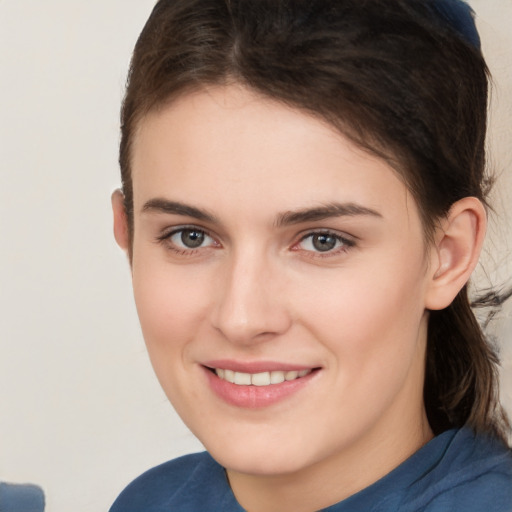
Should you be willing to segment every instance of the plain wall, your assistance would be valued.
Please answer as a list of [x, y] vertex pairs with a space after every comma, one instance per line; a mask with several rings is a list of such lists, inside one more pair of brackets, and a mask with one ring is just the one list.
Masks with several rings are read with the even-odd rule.
[[[129, 268], [111, 233], [110, 193], [119, 184], [117, 160], [118, 114], [130, 54], [137, 36], [155, 1], [151, 0], [0, 0], [0, 391], [0, 480], [41, 484], [47, 495], [47, 511], [55, 512], [107, 510], [117, 493], [133, 478], [152, 465], [201, 447], [174, 414], [154, 376], [142, 340], [131, 293]], [[493, 167], [502, 174], [494, 199], [498, 221], [493, 225], [486, 258], [487, 274], [500, 283], [512, 275], [510, 243], [512, 220], [512, 136], [512, 37], [508, 29], [512, 18], [511, 0], [473, 0], [489, 64], [495, 76], [490, 144]], [[496, 328], [504, 345], [503, 399], [512, 412], [512, 305], [500, 315]], [[479, 282], [485, 287], [485, 272], [480, 272]]]

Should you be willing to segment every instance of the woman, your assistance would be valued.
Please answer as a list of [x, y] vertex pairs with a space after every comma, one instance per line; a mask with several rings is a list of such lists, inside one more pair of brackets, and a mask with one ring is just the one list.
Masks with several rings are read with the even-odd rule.
[[512, 510], [512, 457], [506, 443], [508, 424], [497, 399], [496, 360], [471, 311], [466, 285], [478, 259], [486, 226], [484, 183], [487, 74], [470, 8], [459, 0], [406, 0], [353, 2], [348, 0], [159, 0], [135, 47], [122, 115], [121, 163], [123, 190], [113, 194], [114, 230], [118, 244], [129, 254], [138, 313], [154, 369], [171, 403], [209, 452], [177, 459], [145, 473], [124, 491], [110, 510], [119, 511], [369, 511]]

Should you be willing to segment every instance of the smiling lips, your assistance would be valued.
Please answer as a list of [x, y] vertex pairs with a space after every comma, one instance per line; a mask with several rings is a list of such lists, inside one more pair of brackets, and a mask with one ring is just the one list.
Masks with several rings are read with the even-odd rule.
[[249, 369], [253, 371], [236, 371], [233, 365], [216, 364], [204, 366], [210, 387], [216, 395], [229, 404], [239, 407], [251, 409], [263, 408], [274, 404], [286, 398], [304, 388], [318, 372], [319, 368], [276, 369], [265, 371], [257, 366]]

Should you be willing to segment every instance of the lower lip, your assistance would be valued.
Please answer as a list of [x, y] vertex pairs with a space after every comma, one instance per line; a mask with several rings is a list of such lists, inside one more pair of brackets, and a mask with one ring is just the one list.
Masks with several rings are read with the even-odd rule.
[[318, 373], [318, 370], [314, 370], [309, 374], [291, 381], [285, 381], [279, 384], [272, 384], [268, 386], [238, 385], [229, 382], [220, 378], [214, 373], [208, 369], [204, 368], [211, 388], [215, 393], [219, 397], [229, 404], [239, 407], [250, 409], [264, 408], [279, 402], [298, 392], [310, 383], [311, 379]]

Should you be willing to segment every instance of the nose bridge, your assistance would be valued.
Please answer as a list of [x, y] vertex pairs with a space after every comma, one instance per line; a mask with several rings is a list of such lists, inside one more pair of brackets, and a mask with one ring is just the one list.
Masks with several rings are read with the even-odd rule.
[[226, 263], [224, 271], [220, 277], [219, 293], [216, 297], [213, 322], [215, 327], [230, 341], [238, 343], [249, 343], [259, 340], [266, 339], [270, 336], [282, 333], [289, 327], [289, 314], [277, 291], [279, 287], [279, 273], [272, 261], [263, 251], [255, 247], [247, 247], [233, 252]]

